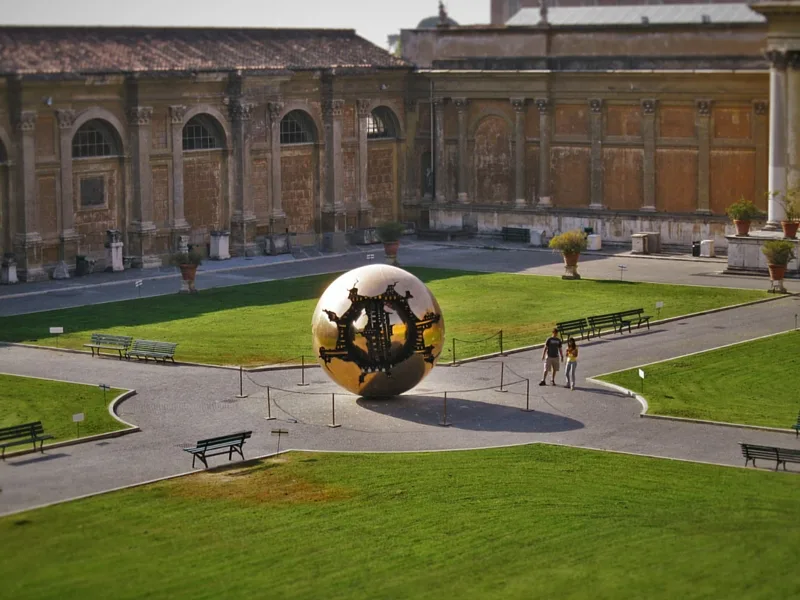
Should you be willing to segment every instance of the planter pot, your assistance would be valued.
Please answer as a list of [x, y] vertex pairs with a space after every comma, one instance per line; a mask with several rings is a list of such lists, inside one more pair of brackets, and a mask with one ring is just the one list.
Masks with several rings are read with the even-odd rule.
[[796, 221], [781, 221], [781, 224], [785, 238], [795, 239], [798, 229], [800, 222]]
[[577, 266], [580, 254], [578, 253], [562, 253], [564, 260], [565, 266], [569, 267], [573, 267]]
[[736, 228], [737, 233], [735, 234], [738, 236], [749, 236], [749, 231], [751, 224], [751, 220], [733, 220], [734, 224]]
[[770, 264], [768, 267], [770, 278], [773, 281], [783, 281], [786, 269], [786, 265], [774, 265]]
[[183, 284], [180, 293], [196, 293], [195, 284], [196, 272], [199, 265], [187, 264], [183, 264], [178, 266], [181, 272]]
[[399, 245], [399, 241], [392, 242], [384, 242], [384, 249], [386, 257], [389, 259], [390, 264], [397, 264], [397, 256]]

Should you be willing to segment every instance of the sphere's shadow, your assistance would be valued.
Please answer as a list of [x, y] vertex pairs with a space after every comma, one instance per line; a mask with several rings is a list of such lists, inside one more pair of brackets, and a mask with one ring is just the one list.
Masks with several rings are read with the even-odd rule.
[[[507, 404], [499, 404], [447, 395], [447, 421], [453, 428], [474, 431], [536, 433], [548, 433], [570, 431], [583, 428], [584, 424], [572, 418], [538, 410], [527, 412], [520, 409], [525, 407], [525, 397], [514, 395], [508, 397], [520, 402], [518, 407]], [[413, 394], [406, 394], [388, 399], [357, 398], [357, 405], [366, 410], [389, 417], [426, 425], [441, 425], [444, 415], [444, 401], [441, 395], [436, 396]]]

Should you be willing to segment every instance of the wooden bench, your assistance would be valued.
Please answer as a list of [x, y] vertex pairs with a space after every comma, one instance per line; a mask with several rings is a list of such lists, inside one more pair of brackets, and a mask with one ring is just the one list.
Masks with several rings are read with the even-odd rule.
[[242, 447], [246, 440], [252, 436], [252, 431], [243, 431], [236, 433], [227, 435], [203, 440], [199, 440], [193, 448], [184, 448], [184, 451], [193, 454], [193, 459], [192, 468], [194, 468], [196, 459], [199, 458], [206, 468], [208, 468], [207, 458], [227, 453], [229, 456], [229, 460], [232, 460], [232, 453], [237, 452], [244, 460]]
[[130, 350], [125, 354], [128, 359], [133, 357], [147, 361], [150, 357], [157, 361], [160, 359], [164, 362], [168, 359], [174, 363], [174, 355], [177, 343], [173, 343], [145, 340], [135, 340]]
[[786, 462], [800, 463], [800, 449], [793, 449], [759, 445], [740, 443], [742, 453], [746, 460], [745, 467], [752, 459], [754, 468], [756, 465], [756, 459], [776, 460], [776, 472], [782, 463], [786, 471]]
[[556, 328], [558, 329], [559, 335], [563, 338], [567, 338], [574, 334], [579, 333], [582, 340], [585, 335], [589, 335], [589, 328], [585, 318], [568, 321], [556, 323]]
[[511, 227], [502, 227], [502, 237], [504, 241], [530, 243], [530, 230], [525, 228]]
[[609, 313], [609, 314], [590, 316], [588, 320], [590, 332], [590, 337], [593, 335], [599, 337], [601, 336], [603, 329], [611, 328], [613, 331], [621, 334], [624, 326], [630, 324], [624, 321], [619, 317], [619, 313]]
[[97, 353], [98, 357], [101, 353], [101, 349], [118, 350], [120, 360], [125, 356], [133, 338], [128, 336], [120, 336], [101, 333], [91, 333], [91, 343], [84, 344], [84, 347], [90, 347], [93, 357]]
[[800, 435], [800, 411], [798, 414], [797, 424], [793, 426], [793, 430], [794, 429], [796, 433], [796, 436], [797, 438], [799, 433]]
[[637, 329], [643, 324], [646, 324], [648, 329], [650, 328], [649, 323], [651, 316], [649, 315], [645, 315], [643, 307], [638, 309], [634, 309], [615, 313], [619, 315], [621, 321], [628, 322], [628, 329], [630, 333], [630, 326], [635, 322]]
[[0, 428], [0, 447], [2, 450], [2, 459], [5, 460], [5, 448], [28, 443], [32, 443], [34, 451], [36, 448], [36, 443], [39, 442], [40, 446], [39, 450], [43, 453], [43, 441], [55, 437], [51, 435], [45, 435], [41, 421], [37, 421], [15, 426]]

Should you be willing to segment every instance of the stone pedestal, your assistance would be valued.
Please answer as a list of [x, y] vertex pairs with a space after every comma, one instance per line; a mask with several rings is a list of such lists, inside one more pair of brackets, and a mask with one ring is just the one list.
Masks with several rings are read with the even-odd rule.
[[632, 244], [631, 253], [634, 254], [648, 254], [648, 238], [646, 234], [640, 233], [631, 235], [631, 240]]
[[587, 250], [600, 251], [602, 248], [601, 236], [597, 234], [591, 234], [587, 236]]
[[52, 275], [52, 279], [59, 280], [68, 279], [70, 276], [69, 272], [69, 268], [67, 264], [64, 260], [61, 260], [55, 268]]
[[21, 280], [27, 282], [43, 281], [48, 279], [48, 275], [42, 266], [42, 248], [41, 237], [37, 234], [27, 234], [21, 236], [16, 240], [15, 249], [15, 253], [18, 260], [18, 275]]
[[565, 265], [565, 272], [563, 276], [562, 274], [562, 279], [567, 280], [577, 280], [581, 278], [577, 270], [577, 265], [573, 266], [569, 266]]
[[134, 223], [132, 229], [129, 233], [130, 249], [133, 260], [132, 266], [135, 268], [141, 268], [145, 269], [154, 268], [158, 268], [162, 266], [162, 259], [156, 252], [155, 248], [156, 228], [154, 224], [150, 223]]
[[209, 258], [212, 260], [227, 260], [231, 258], [229, 251], [230, 236], [230, 232], [226, 231], [212, 231], [211, 235], [210, 254]]
[[700, 245], [700, 256], [707, 258], [713, 258], [716, 256], [715, 251], [715, 245], [714, 240], [710, 239], [705, 240], [701, 240]]
[[0, 267], [0, 284], [9, 285], [18, 283], [16, 261], [11, 255], [4, 258]]
[[[755, 274], [764, 275], [768, 273], [768, 264], [761, 248], [766, 241], [777, 239], [784, 239], [782, 233], [766, 230], [750, 231], [749, 236], [726, 236], [728, 243], [728, 262], [725, 273], [742, 274]], [[789, 240], [795, 243], [795, 258], [787, 264], [786, 276], [800, 276], [800, 240]]]
[[176, 244], [178, 253], [188, 254], [189, 250], [189, 235], [178, 235]]
[[123, 255], [123, 243], [121, 240], [121, 232], [118, 230], [107, 230], [107, 240], [105, 244], [106, 252], [106, 260], [105, 271], [118, 272], [124, 270]]
[[273, 234], [266, 237], [266, 250], [267, 254], [272, 255], [286, 254], [291, 252], [290, 235], [286, 232], [281, 234]]
[[335, 232], [327, 232], [323, 234], [323, 252], [333, 252], [340, 253], [345, 251], [346, 247], [346, 237], [344, 231], [339, 231]]

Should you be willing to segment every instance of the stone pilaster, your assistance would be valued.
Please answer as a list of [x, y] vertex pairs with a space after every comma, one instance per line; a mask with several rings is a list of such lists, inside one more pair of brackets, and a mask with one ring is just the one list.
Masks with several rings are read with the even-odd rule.
[[551, 128], [550, 100], [546, 98], [535, 99], [535, 103], [539, 112], [540, 126], [539, 181], [539, 206], [548, 206], [552, 205], [550, 193], [550, 151], [552, 126]]
[[183, 131], [186, 106], [180, 105], [173, 105], [169, 107], [171, 134], [172, 164], [172, 220], [170, 224], [173, 250], [178, 250], [179, 237], [186, 234], [190, 228], [190, 224], [185, 220], [184, 197], [184, 174], [183, 151]]
[[325, 185], [325, 197], [322, 209], [322, 232], [325, 240], [332, 240], [331, 244], [324, 240], [325, 249], [337, 249], [339, 238], [336, 234], [345, 231], [345, 206], [342, 199], [343, 169], [341, 145], [342, 133], [342, 118], [344, 101], [340, 99], [328, 99], [323, 102], [323, 113], [325, 133], [326, 178]]
[[446, 175], [447, 171], [445, 141], [444, 112], [444, 98], [440, 97], [433, 97], [434, 121], [434, 144], [435, 166], [434, 176], [435, 196], [435, 201], [441, 203], [446, 202]]
[[712, 105], [712, 101], [708, 99], [697, 99], [696, 104], [696, 126], [698, 149], [697, 210], [697, 214], [710, 214], [710, 121]]
[[656, 211], [656, 135], [655, 122], [657, 102], [655, 99], [641, 99], [642, 121], [643, 155], [643, 198], [642, 211], [651, 212]]
[[75, 205], [73, 194], [72, 147], [72, 130], [76, 115], [75, 111], [70, 109], [56, 110], [59, 132], [60, 186], [60, 204], [61, 224], [60, 239], [61, 243], [59, 254], [60, 263], [56, 272], [63, 278], [69, 277], [69, 264], [75, 264], [75, 257], [78, 253], [79, 236], [74, 228]]
[[288, 242], [286, 232], [286, 214], [282, 206], [282, 181], [281, 158], [280, 126], [284, 109], [284, 103], [278, 99], [267, 103], [267, 109], [269, 128], [270, 166], [269, 187], [267, 191], [268, 197], [268, 203], [270, 207], [269, 218], [270, 246], [268, 250], [272, 255], [288, 251]]
[[256, 217], [254, 213], [252, 203], [250, 169], [250, 142], [247, 130], [254, 104], [243, 102], [241, 98], [233, 97], [229, 104], [229, 112], [232, 125], [233, 193], [233, 211], [231, 215], [231, 249], [233, 254], [237, 256], [251, 256], [255, 254], [256, 248], [255, 240], [256, 226]]
[[[769, 103], [765, 100], [758, 100], [753, 102], [753, 112], [755, 155], [755, 165], [761, 165], [768, 164], [769, 140], [769, 122], [768, 117]], [[756, 198], [764, 198], [768, 190], [768, 172], [759, 168], [755, 169], [755, 194]]]
[[786, 52], [773, 50], [766, 52], [766, 56], [771, 62], [770, 74], [769, 135], [769, 162], [768, 185], [770, 196], [768, 202], [768, 218], [765, 230], [781, 230], [780, 222], [785, 216], [784, 208], [780, 201], [786, 191], [787, 180], [786, 175], [787, 123], [787, 111], [786, 106], [787, 96], [786, 83], [787, 75], [786, 70], [788, 61]]
[[18, 201], [16, 213], [17, 219], [17, 232], [14, 238], [14, 248], [17, 255], [19, 278], [24, 281], [37, 281], [47, 279], [47, 275], [42, 266], [42, 239], [38, 231], [35, 162], [35, 137], [36, 111], [23, 110], [15, 118], [15, 131], [18, 148]]
[[460, 203], [469, 203], [467, 174], [469, 161], [467, 147], [467, 112], [468, 100], [465, 98], [453, 98], [453, 102], [457, 111], [458, 119], [458, 175], [457, 179], [458, 185], [457, 198]]
[[511, 103], [515, 113], [515, 205], [520, 208], [526, 206], [525, 190], [526, 184], [526, 155], [525, 132], [525, 120], [526, 98], [511, 98]]
[[152, 178], [150, 162], [152, 107], [142, 106], [131, 106], [127, 112], [132, 163], [132, 183], [133, 193], [131, 210], [132, 218], [129, 239], [131, 246], [126, 253], [133, 257], [132, 266], [139, 268], [156, 268], [161, 266], [162, 262], [155, 249], [156, 227], [153, 220]]
[[405, 149], [406, 156], [405, 167], [405, 190], [404, 203], [408, 205], [416, 205], [420, 196], [418, 181], [416, 174], [419, 168], [418, 161], [415, 156], [416, 144], [419, 116], [418, 106], [416, 100], [407, 100], [405, 103], [406, 142]]
[[603, 100], [598, 98], [589, 99], [591, 148], [590, 153], [590, 209], [602, 209], [604, 197], [604, 171], [602, 141], [603, 131]]
[[787, 136], [787, 151], [786, 156], [787, 178], [787, 189], [800, 189], [800, 50], [791, 50], [787, 52], [786, 94], [787, 120], [786, 132]]
[[368, 132], [371, 115], [371, 100], [366, 98], [359, 98], [356, 104], [358, 124], [358, 153], [357, 176], [357, 194], [358, 210], [357, 219], [359, 229], [371, 226], [372, 207], [368, 197], [368, 169], [369, 157]]

